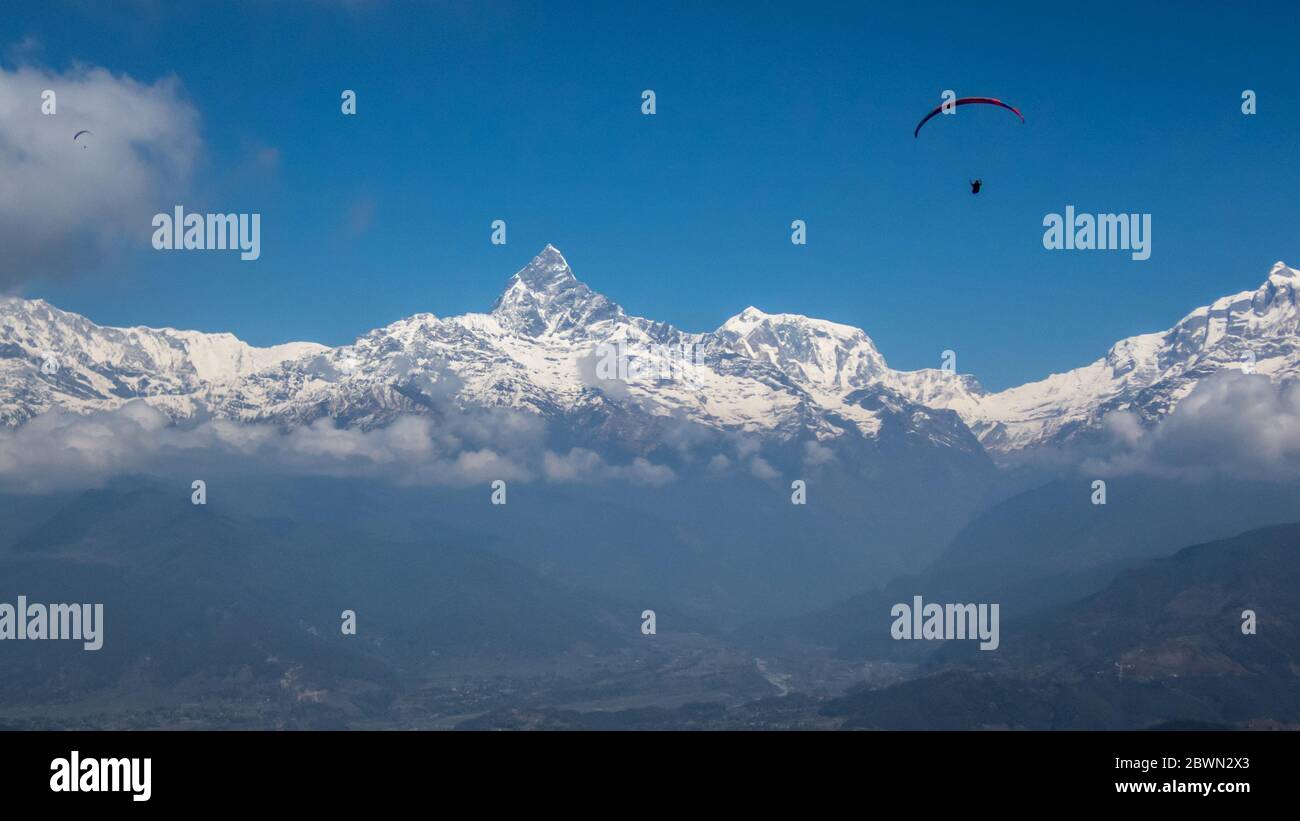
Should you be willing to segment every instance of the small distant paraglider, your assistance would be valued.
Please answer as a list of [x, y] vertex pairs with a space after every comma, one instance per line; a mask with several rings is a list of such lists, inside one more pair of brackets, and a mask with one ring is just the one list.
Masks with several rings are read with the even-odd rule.
[[[81, 130], [74, 134], [73, 140], [74, 144], [82, 135], [93, 135], [89, 130]], [[81, 143], [83, 149], [87, 147], [86, 140]]]
[[[1024, 117], [1019, 110], [996, 98], [980, 97], [968, 97], [946, 101], [933, 109], [918, 123], [914, 130], [914, 138], [918, 138], [922, 127], [934, 117], [944, 111], [953, 111], [958, 106], [973, 104], [986, 104], [1001, 107], [1013, 113], [1024, 123]], [[982, 186], [982, 179], [968, 180], [972, 194], [978, 194]]]

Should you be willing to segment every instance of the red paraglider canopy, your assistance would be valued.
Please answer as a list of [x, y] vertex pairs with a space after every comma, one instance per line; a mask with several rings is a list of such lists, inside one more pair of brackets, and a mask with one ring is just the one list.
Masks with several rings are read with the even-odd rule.
[[1023, 123], [1025, 118], [1017, 109], [995, 98], [981, 97], [968, 97], [945, 102], [927, 114], [916, 127], [913, 137], [919, 137], [919, 132], [926, 122], [944, 110], [945, 105], [954, 107], [969, 104], [989, 104], [998, 106], [1006, 109], [1017, 115]]

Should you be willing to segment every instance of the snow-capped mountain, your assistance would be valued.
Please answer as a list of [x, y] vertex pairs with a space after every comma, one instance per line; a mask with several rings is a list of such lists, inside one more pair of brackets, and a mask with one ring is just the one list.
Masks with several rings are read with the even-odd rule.
[[751, 307], [710, 334], [685, 333], [667, 324], [627, 315], [622, 308], [576, 279], [560, 252], [548, 245], [530, 264], [513, 276], [489, 313], [444, 318], [422, 313], [364, 335], [353, 345], [286, 362], [224, 387], [213, 398], [212, 408], [220, 415], [249, 421], [306, 422], [325, 415], [366, 427], [386, 424], [401, 414], [435, 412], [444, 405], [512, 408], [592, 426], [614, 426], [609, 435], [637, 438], [646, 423], [679, 418], [716, 430], [776, 435], [782, 439], [839, 437], [849, 429], [874, 438], [888, 420], [906, 419], [906, 430], [939, 444], [979, 449], [953, 413], [917, 406], [878, 380], [887, 365], [868, 337], [858, 329], [800, 316], [765, 314]]
[[939, 447], [1008, 452], [1067, 438], [1096, 427], [1107, 412], [1124, 408], [1151, 422], [1168, 413], [1204, 376], [1254, 357], [1253, 368], [1278, 382], [1300, 377], [1300, 315], [1295, 304], [1300, 274], [1278, 262], [1259, 289], [1224, 298], [1193, 312], [1168, 331], [1124, 339], [1091, 365], [998, 393], [986, 392], [970, 375], [892, 369], [863, 330], [823, 320], [747, 308], [711, 333], [691, 333], [633, 315], [578, 280], [558, 250], [549, 245], [511, 279], [489, 312], [443, 318], [417, 313], [335, 349], [307, 342], [255, 349], [231, 336], [165, 329], [103, 327], [37, 300], [0, 300], [0, 417], [12, 427], [56, 406], [79, 412], [116, 407], [138, 397], [178, 420], [210, 414], [230, 419], [294, 425], [326, 417], [365, 428], [383, 426], [404, 414], [439, 414], [450, 408], [511, 408], [632, 442], [676, 421], [790, 441], [894, 436]]
[[1204, 378], [1224, 369], [1258, 373], [1279, 384], [1300, 379], [1300, 308], [1296, 307], [1300, 284], [1300, 272], [1277, 261], [1260, 287], [1222, 298], [1194, 310], [1167, 331], [1138, 335], [1118, 341], [1104, 356], [1089, 365], [996, 393], [984, 392], [974, 380], [926, 382], [914, 374], [897, 374], [894, 384], [913, 401], [956, 410], [990, 451], [1014, 451], [1053, 441], [1059, 442], [1098, 428], [1104, 415], [1117, 410], [1127, 410], [1146, 423], [1155, 423], [1170, 412]]
[[13, 427], [55, 406], [78, 412], [112, 409], [132, 399], [140, 397], [178, 417], [192, 416], [204, 406], [206, 394], [217, 386], [232, 383], [281, 362], [327, 349], [322, 344], [295, 342], [267, 348], [255, 348], [226, 333], [210, 334], [170, 329], [100, 327], [79, 315], [62, 311], [39, 299], [0, 298], [0, 420]]

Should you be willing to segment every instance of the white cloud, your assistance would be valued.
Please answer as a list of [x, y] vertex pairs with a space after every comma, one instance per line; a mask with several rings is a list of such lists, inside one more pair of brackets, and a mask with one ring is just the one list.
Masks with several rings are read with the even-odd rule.
[[756, 477], [763, 480], [768, 481], [778, 478], [780, 476], [779, 472], [768, 463], [765, 459], [760, 456], [754, 456], [750, 461], [750, 471]]
[[370, 430], [340, 427], [328, 418], [285, 430], [272, 426], [213, 419], [188, 427], [172, 425], [163, 413], [138, 400], [112, 411], [81, 415], [55, 410], [41, 415], [18, 428], [0, 430], [0, 487], [28, 491], [91, 487], [123, 474], [255, 473], [370, 478], [401, 484], [462, 486], [498, 480], [577, 482], [616, 480], [660, 486], [676, 478], [672, 469], [638, 457], [626, 464], [612, 464], [593, 451], [577, 447], [563, 454], [545, 449], [543, 428], [496, 414], [468, 414], [465, 418], [405, 416], [384, 427]]
[[1083, 461], [1084, 470], [1096, 475], [1112, 473], [1143, 473], [1174, 478], [1196, 479], [1217, 476], [1252, 479], [1288, 479], [1300, 476], [1300, 383], [1278, 388], [1263, 375], [1246, 375], [1233, 371], [1223, 371], [1201, 381], [1168, 417], [1153, 427], [1141, 428], [1131, 413], [1112, 413], [1105, 421], [1105, 429], [1112, 439], [1107, 454]]
[[810, 440], [804, 443], [804, 462], [807, 467], [816, 467], [835, 460], [835, 456], [834, 451], [829, 447], [815, 441]]
[[568, 453], [562, 454], [547, 451], [542, 457], [543, 473], [548, 480], [560, 482], [589, 482], [615, 479], [650, 485], [662, 485], [672, 481], [676, 476], [669, 466], [655, 464], [641, 457], [637, 457], [628, 465], [609, 464], [599, 454], [584, 448], [572, 448]]
[[[60, 74], [29, 65], [12, 70], [0, 69], [0, 249], [0, 292], [30, 279], [69, 273], [84, 268], [120, 241], [147, 245], [152, 232], [150, 217], [179, 203], [201, 147], [196, 109], [181, 97], [179, 83], [172, 77], [148, 84], [98, 68], [77, 67]], [[42, 91], [54, 90], [57, 108], [54, 115], [42, 114]], [[93, 132], [74, 143], [73, 136], [82, 129]]]

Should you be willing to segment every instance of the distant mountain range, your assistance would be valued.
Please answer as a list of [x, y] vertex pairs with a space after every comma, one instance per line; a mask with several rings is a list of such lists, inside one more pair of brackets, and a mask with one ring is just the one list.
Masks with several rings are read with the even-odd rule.
[[[1281, 384], [1300, 378], [1300, 273], [1278, 262], [1259, 287], [1194, 310], [1170, 330], [1122, 339], [1093, 364], [1000, 392], [987, 392], [973, 376], [934, 369], [894, 371], [863, 330], [823, 320], [747, 308], [711, 333], [692, 333], [633, 315], [576, 279], [560, 252], [550, 245], [513, 276], [489, 313], [442, 318], [418, 313], [335, 349], [304, 341], [257, 349], [229, 335], [165, 329], [104, 327], [38, 300], [0, 299], [0, 420], [15, 427], [55, 407], [81, 413], [112, 409], [138, 397], [178, 421], [210, 417], [293, 425], [328, 417], [363, 429], [384, 426], [403, 414], [436, 414], [442, 406], [512, 408], [563, 422], [598, 438], [648, 444], [662, 420], [681, 419], [720, 432], [736, 432], [784, 441], [901, 437], [943, 449], [1006, 454], [1095, 432], [1108, 412], [1126, 409], [1148, 424], [1163, 418], [1205, 377], [1225, 368], [1254, 370]], [[603, 351], [620, 344], [632, 360], [654, 365], [605, 378], [597, 369]], [[681, 351], [665, 368], [653, 359]]]

